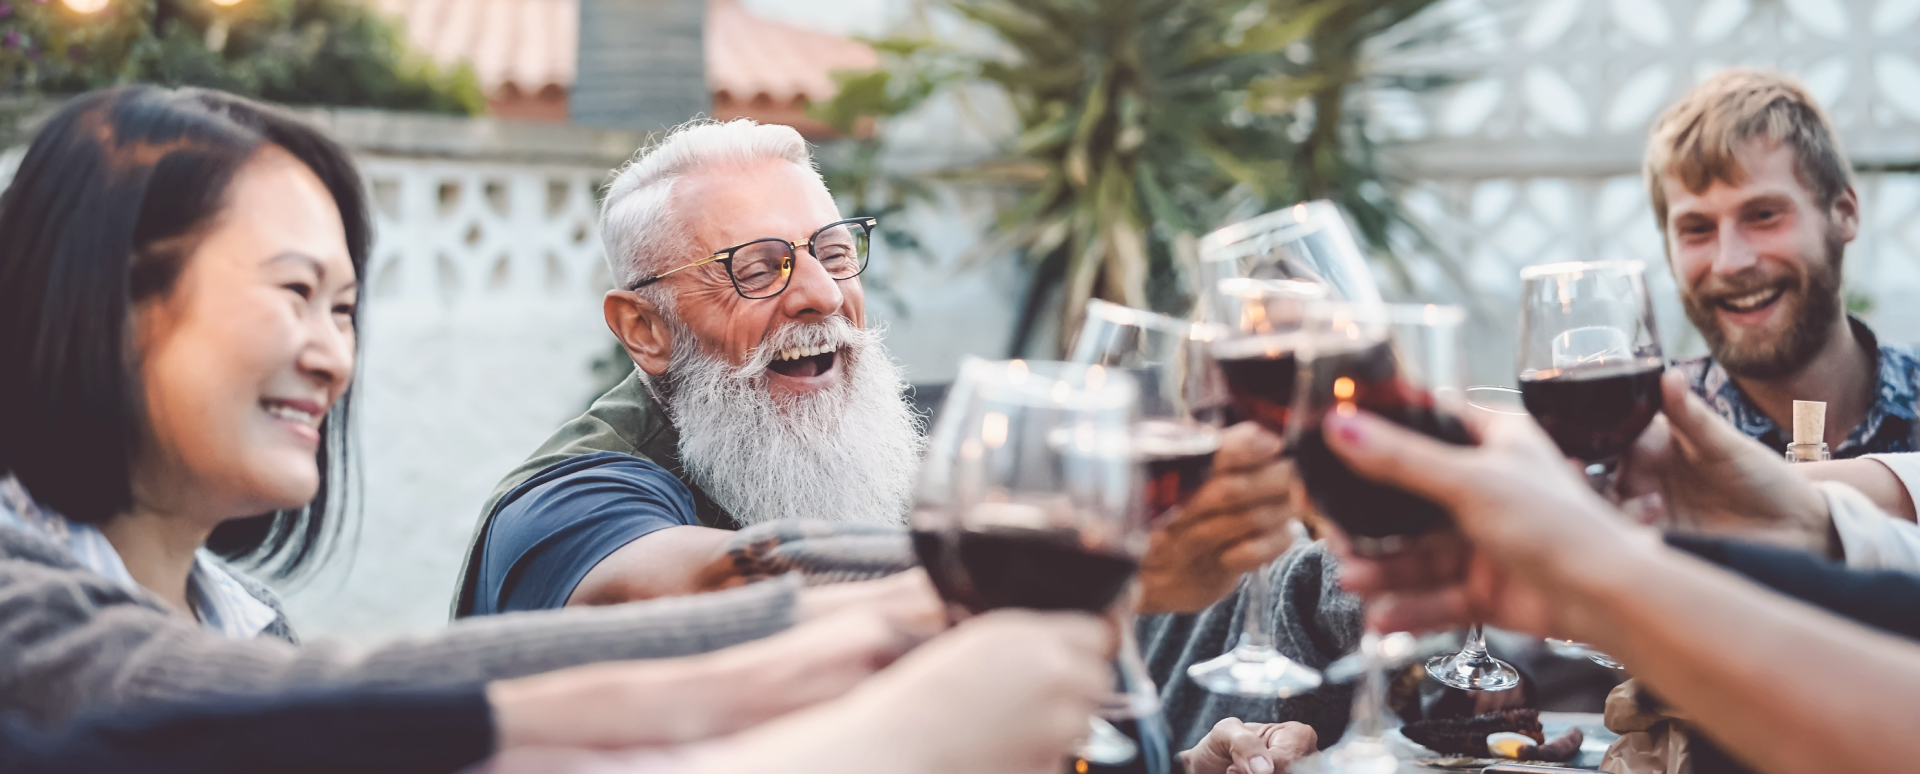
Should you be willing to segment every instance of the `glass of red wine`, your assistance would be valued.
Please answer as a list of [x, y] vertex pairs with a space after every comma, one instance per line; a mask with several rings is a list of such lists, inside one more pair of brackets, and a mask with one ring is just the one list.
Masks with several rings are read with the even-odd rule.
[[1214, 454], [1220, 445], [1219, 430], [1227, 412], [1226, 390], [1205, 349], [1218, 335], [1218, 328], [1095, 299], [1088, 303], [1085, 320], [1072, 351], [1069, 362], [1101, 366], [1133, 376], [1139, 390], [1138, 417], [1132, 429], [1131, 450], [1144, 470], [1146, 521], [1150, 529], [1170, 521], [1211, 475]]
[[[1097, 365], [1018, 360], [993, 362], [966, 359], [931, 434], [910, 524], [915, 551], [953, 616], [962, 617], [1003, 607], [1104, 614], [1123, 606], [1148, 540], [1140, 506], [1140, 481], [1130, 448], [1139, 392], [1129, 375]], [[1077, 753], [1091, 764], [1120, 765], [1137, 756], [1137, 746], [1105, 720], [1093, 716], [1088, 740]], [[1138, 702], [1129, 686], [1107, 709], [1115, 717], [1137, 717]]]
[[[1591, 486], [1604, 495], [1611, 491], [1620, 458], [1659, 412], [1662, 404], [1660, 380], [1665, 365], [1646, 284], [1644, 263], [1637, 261], [1551, 263], [1522, 269], [1522, 297], [1517, 368], [1521, 393], [1526, 409], [1568, 457], [1582, 461]], [[1606, 667], [1621, 668], [1619, 662], [1582, 644], [1549, 639], [1548, 646], [1561, 655], [1583, 656]]]
[[[1325, 300], [1326, 286], [1298, 280], [1261, 280], [1237, 278], [1220, 281], [1213, 309], [1226, 322], [1225, 331], [1210, 349], [1238, 416], [1260, 423], [1273, 433], [1284, 436], [1295, 390], [1295, 354], [1305, 305]], [[1247, 578], [1247, 599], [1242, 629], [1233, 648], [1210, 660], [1189, 666], [1188, 675], [1195, 683], [1216, 693], [1255, 697], [1289, 697], [1318, 687], [1323, 680], [1319, 672], [1293, 661], [1277, 649], [1270, 623], [1272, 613], [1271, 584], [1263, 567]]]
[[1465, 316], [1460, 308], [1434, 305], [1366, 304], [1323, 302], [1307, 306], [1298, 335], [1296, 397], [1289, 421], [1289, 441], [1303, 487], [1319, 512], [1341, 528], [1357, 554], [1386, 554], [1402, 549], [1411, 539], [1449, 522], [1445, 510], [1431, 502], [1393, 486], [1368, 480], [1351, 471], [1328, 447], [1321, 428], [1328, 413], [1349, 414], [1363, 409], [1408, 428], [1450, 443], [1467, 444], [1472, 440], [1460, 418], [1465, 410], [1458, 330]]
[[[1520, 679], [1518, 671], [1509, 664], [1492, 656], [1487, 646], [1483, 627], [1477, 623], [1469, 627], [1463, 647], [1456, 653], [1438, 655], [1427, 661], [1425, 667], [1428, 674], [1442, 684], [1462, 690], [1487, 692], [1508, 690], [1517, 687]], [[1465, 389], [1466, 400], [1469, 410], [1499, 417], [1524, 418], [1529, 416], [1520, 400], [1519, 391], [1511, 388], [1492, 386], [1473, 386]]]

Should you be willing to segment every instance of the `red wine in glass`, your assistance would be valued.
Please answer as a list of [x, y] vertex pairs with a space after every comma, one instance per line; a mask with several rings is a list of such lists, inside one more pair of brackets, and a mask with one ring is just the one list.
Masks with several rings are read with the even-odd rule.
[[1137, 560], [1131, 556], [1087, 547], [1073, 530], [990, 525], [954, 531], [914, 530], [913, 546], [944, 599], [975, 613], [1002, 608], [1101, 613], [1113, 604], [1137, 570]]
[[1135, 424], [1131, 438], [1132, 453], [1148, 472], [1144, 495], [1149, 528], [1158, 527], [1173, 509], [1185, 505], [1211, 475], [1214, 455], [1220, 445], [1218, 431], [1210, 426], [1162, 420], [1145, 420]]
[[1659, 358], [1643, 358], [1634, 362], [1583, 367], [1539, 370], [1522, 376], [1519, 383], [1523, 401], [1528, 411], [1567, 456], [1593, 463], [1611, 459], [1625, 452], [1662, 408], [1661, 376], [1664, 368]]
[[1351, 471], [1327, 446], [1321, 428], [1326, 411], [1364, 409], [1403, 426], [1450, 443], [1469, 445], [1472, 439], [1459, 419], [1436, 406], [1431, 394], [1408, 383], [1399, 373], [1389, 344], [1379, 343], [1343, 351], [1321, 351], [1312, 363], [1306, 415], [1293, 448], [1300, 477], [1316, 507], [1354, 539], [1355, 548], [1363, 553], [1391, 550], [1396, 538], [1420, 534], [1449, 521], [1446, 512], [1434, 503], [1393, 486], [1372, 482]]
[[1273, 335], [1243, 338], [1223, 342], [1215, 347], [1214, 354], [1239, 416], [1256, 421], [1272, 433], [1284, 435], [1293, 403], [1297, 370], [1296, 349], [1299, 343], [1297, 335]]

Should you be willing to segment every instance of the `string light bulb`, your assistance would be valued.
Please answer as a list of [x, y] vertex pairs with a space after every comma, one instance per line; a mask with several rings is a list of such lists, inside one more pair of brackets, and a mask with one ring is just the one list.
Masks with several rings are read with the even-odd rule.
[[226, 7], [230, 7], [238, 4], [243, 0], [211, 0], [209, 1], [216, 5]]
[[91, 14], [101, 11], [109, 4], [110, 0], [61, 0], [71, 10], [83, 14]]

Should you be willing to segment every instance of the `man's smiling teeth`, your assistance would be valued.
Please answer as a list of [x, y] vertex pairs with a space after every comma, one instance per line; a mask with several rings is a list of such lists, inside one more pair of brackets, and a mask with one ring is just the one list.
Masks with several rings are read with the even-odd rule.
[[302, 411], [283, 404], [269, 403], [264, 407], [268, 413], [276, 417], [299, 423], [309, 425], [315, 424], [317, 418], [308, 412]]
[[788, 349], [778, 353], [774, 359], [778, 361], [786, 361], [815, 356], [829, 352], [834, 351], [834, 347], [820, 346], [821, 347], [800, 348]]
[[1721, 306], [1737, 313], [1742, 313], [1756, 310], [1770, 303], [1785, 291], [1779, 288], [1771, 288], [1736, 297], [1725, 299], [1720, 302]]

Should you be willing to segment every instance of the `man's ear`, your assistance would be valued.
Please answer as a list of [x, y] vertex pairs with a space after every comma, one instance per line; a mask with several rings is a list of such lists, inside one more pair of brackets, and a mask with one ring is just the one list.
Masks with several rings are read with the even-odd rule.
[[1843, 242], [1852, 242], [1858, 234], [1860, 219], [1858, 196], [1852, 186], [1848, 186], [1836, 197], [1830, 209], [1829, 217], [1833, 226]]
[[671, 332], [666, 321], [654, 304], [634, 291], [615, 289], [607, 292], [603, 302], [603, 313], [610, 330], [621, 343], [633, 361], [650, 376], [658, 377], [666, 373], [672, 357], [673, 344]]

